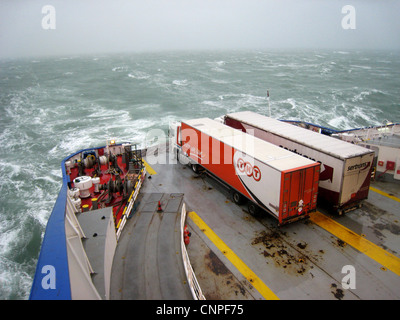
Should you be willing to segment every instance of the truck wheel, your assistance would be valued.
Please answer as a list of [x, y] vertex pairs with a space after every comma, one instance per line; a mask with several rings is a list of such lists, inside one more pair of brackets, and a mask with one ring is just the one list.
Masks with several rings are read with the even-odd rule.
[[190, 162], [189, 161], [178, 149], [177, 151], [177, 158], [180, 164], [185, 165], [186, 165]]
[[259, 212], [260, 209], [259, 208], [256, 204], [250, 201], [248, 203], [248, 212], [253, 216], [257, 216]]
[[192, 164], [191, 167], [194, 173], [199, 174], [200, 170], [199, 169], [199, 165], [195, 164]]
[[239, 205], [244, 203], [245, 198], [238, 192], [234, 191], [232, 193], [232, 198], [233, 202]]

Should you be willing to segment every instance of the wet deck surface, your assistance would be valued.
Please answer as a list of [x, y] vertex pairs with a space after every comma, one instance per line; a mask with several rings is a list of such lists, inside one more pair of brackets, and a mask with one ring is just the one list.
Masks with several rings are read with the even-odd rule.
[[[188, 166], [177, 163], [172, 165], [152, 163], [152, 168], [158, 173], [146, 179], [141, 193], [184, 193], [184, 200], [189, 211], [194, 211], [235, 254], [241, 262], [258, 277], [252, 280], [238, 268], [235, 261], [229, 258], [227, 253], [222, 251], [193, 220], [188, 217], [187, 222], [192, 235], [190, 243], [187, 248], [193, 268], [206, 299], [266, 299], [265, 295], [253, 285], [252, 281], [259, 281], [267, 287], [280, 299], [400, 299], [400, 274], [395, 270], [390, 270], [373, 258], [358, 250], [311, 220], [301, 221], [281, 227], [277, 227], [277, 222], [272, 216], [264, 215], [256, 218], [247, 213], [246, 207], [232, 203], [229, 190], [207, 175], [195, 175]], [[397, 259], [400, 255], [400, 203], [370, 190], [368, 201], [364, 201], [364, 206], [343, 216], [331, 215], [320, 210], [323, 214], [346, 228], [363, 237]], [[346, 289], [341, 282], [348, 273], [341, 271], [344, 266], [353, 266], [355, 273], [355, 289]], [[375, 187], [399, 197], [400, 193], [399, 184], [384, 183], [377, 183]], [[128, 229], [123, 232], [130, 234]], [[137, 244], [143, 244], [144, 240]]]
[[[172, 194], [166, 193], [142, 193], [138, 199], [139, 205], [136, 213], [134, 213], [121, 236], [114, 258], [114, 263], [112, 275], [111, 299], [137, 299], [141, 300], [152, 299], [184, 300], [193, 299], [187, 283], [182, 260], [180, 223], [183, 198], [183, 193]], [[163, 211], [158, 211], [158, 204], [159, 200]]]

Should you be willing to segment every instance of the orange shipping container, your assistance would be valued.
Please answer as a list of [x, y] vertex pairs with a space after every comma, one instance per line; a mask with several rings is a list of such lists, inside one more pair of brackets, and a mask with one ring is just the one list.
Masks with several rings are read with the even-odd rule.
[[288, 151], [248, 134], [239, 131], [213, 120], [206, 118], [183, 121], [180, 130], [174, 130], [180, 136], [171, 138], [179, 153], [187, 157], [191, 163], [200, 165], [210, 173], [230, 187], [239, 199], [246, 199], [251, 203], [265, 210], [278, 219], [280, 225], [307, 217], [309, 213], [316, 210], [317, 195], [320, 165], [319, 163], [305, 158]]

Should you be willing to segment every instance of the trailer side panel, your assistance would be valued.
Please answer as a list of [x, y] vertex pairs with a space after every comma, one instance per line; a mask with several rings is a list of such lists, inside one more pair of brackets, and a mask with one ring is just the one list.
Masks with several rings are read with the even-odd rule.
[[245, 132], [251, 132], [257, 137], [312, 160], [317, 161], [321, 163], [321, 168], [319, 184], [319, 199], [336, 209], [348, 207], [359, 202], [368, 197], [370, 177], [373, 161], [374, 153], [367, 149], [352, 145], [340, 140], [322, 135], [303, 128], [299, 128], [283, 122], [249, 112], [230, 114], [225, 117], [225, 123], [230, 126]]
[[[236, 138], [248, 138], [258, 141], [258, 149], [265, 149], [269, 147], [277, 152], [274, 157], [273, 151], [269, 155], [263, 154], [263, 159], [254, 158], [250, 153], [245, 152], [244, 143], [237, 143], [241, 140], [231, 138], [228, 133], [213, 137], [201, 130], [207, 131], [199, 119], [197, 125], [191, 125], [183, 122], [181, 131], [182, 139], [182, 152], [194, 161], [200, 165], [251, 201], [266, 209], [282, 223], [307, 216], [312, 211], [316, 209], [317, 185], [320, 167], [317, 162], [310, 161], [274, 146], [266, 142], [245, 134], [240, 134]], [[232, 134], [238, 132], [231, 128], [220, 125], [229, 129]], [[287, 168], [284, 170], [277, 169], [277, 165]], [[236, 147], [223, 141], [232, 142]], [[286, 203], [286, 209], [284, 209], [284, 203]]]

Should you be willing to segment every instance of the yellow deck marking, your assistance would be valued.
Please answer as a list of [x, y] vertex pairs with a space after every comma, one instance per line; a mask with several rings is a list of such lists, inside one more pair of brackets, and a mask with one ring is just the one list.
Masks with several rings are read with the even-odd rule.
[[280, 300], [262, 281], [236, 254], [229, 248], [205, 222], [194, 212], [189, 212], [188, 215], [192, 220], [200, 229], [214, 244], [241, 273], [259, 292], [265, 299], [270, 300]]
[[370, 191], [371, 190], [382, 195], [391, 199], [395, 201], [400, 202], [400, 199], [385, 192], [380, 190], [373, 187], [370, 187]]
[[321, 227], [326, 230], [364, 254], [376, 261], [383, 266], [400, 276], [400, 258], [393, 255], [359, 235], [321, 213], [319, 211], [310, 214], [310, 220]]
[[146, 168], [147, 173], [151, 174], [149, 175], [154, 175], [158, 173], [143, 159], [143, 162]]

